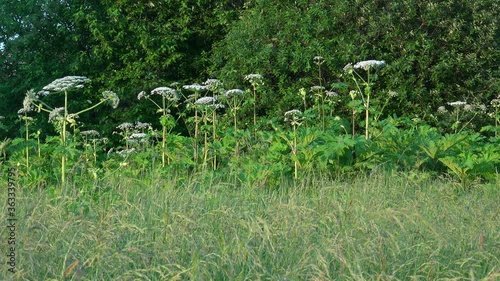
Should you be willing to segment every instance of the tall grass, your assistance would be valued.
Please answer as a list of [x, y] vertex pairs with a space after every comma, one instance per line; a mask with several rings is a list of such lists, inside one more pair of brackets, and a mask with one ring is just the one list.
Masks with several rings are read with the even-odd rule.
[[[4, 270], [0, 274], [0, 279], [38, 280], [336, 280], [494, 280], [500, 277], [499, 190], [493, 185], [479, 187], [463, 194], [457, 194], [453, 183], [445, 179], [430, 179], [423, 174], [409, 175], [386, 175], [382, 174], [362, 175], [353, 180], [333, 181], [322, 178], [311, 178], [306, 186], [295, 187], [285, 180], [278, 190], [259, 189], [216, 176], [163, 176], [159, 173], [137, 178], [133, 175], [111, 173], [91, 185], [93, 192], [81, 192], [82, 188], [68, 189], [58, 196], [44, 190], [37, 191], [19, 188], [17, 194], [19, 226], [17, 233], [18, 272], [14, 276]], [[0, 199], [5, 205], [7, 192], [1, 192]], [[0, 236], [6, 238], [6, 227], [1, 227]], [[1, 251], [5, 252], [7, 246], [6, 242], [0, 244]], [[0, 217], [6, 222], [4, 211]]]

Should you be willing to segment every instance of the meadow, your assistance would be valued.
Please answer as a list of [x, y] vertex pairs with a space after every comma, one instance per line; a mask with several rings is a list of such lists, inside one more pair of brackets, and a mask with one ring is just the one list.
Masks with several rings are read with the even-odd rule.
[[[73, 94], [91, 81], [84, 76], [68, 76], [55, 80], [40, 91], [29, 90], [18, 113], [23, 137], [4, 139], [0, 145], [1, 179], [10, 188], [0, 195], [3, 206], [1, 236], [11, 239], [0, 245], [2, 252], [15, 255], [15, 265], [2, 272], [2, 279], [27, 280], [494, 280], [499, 278], [499, 228], [500, 96], [485, 104], [451, 101], [436, 109], [436, 119], [445, 126], [432, 126], [419, 119], [387, 114], [385, 107], [401, 101], [398, 92], [376, 89], [377, 71], [385, 66], [385, 61], [370, 60], [347, 65], [343, 68], [345, 81], [322, 87], [321, 67], [324, 58], [317, 56], [312, 59], [318, 67], [318, 85], [296, 92], [297, 108], [284, 111], [280, 118], [260, 115], [259, 110], [266, 79], [260, 74], [246, 74], [244, 89], [224, 89], [222, 81], [210, 79], [201, 84], [181, 85], [177, 83], [138, 93], [136, 103], [148, 102], [157, 118], [156, 124], [127, 119], [106, 136], [78, 119], [100, 106], [119, 107], [120, 99], [114, 91], [102, 91], [99, 100], [82, 105], [72, 102]], [[42, 135], [36, 124], [47, 121], [54, 126], [53, 135]], [[8, 226], [12, 217], [17, 218], [15, 230]]]
[[[117, 171], [96, 182], [100, 196], [82, 193], [77, 183], [54, 196], [42, 189], [31, 190], [24, 188], [17, 189], [17, 273], [1, 272], [1, 280], [496, 280], [500, 277], [499, 264], [499, 195], [498, 182], [484, 185], [464, 194], [456, 194], [456, 183], [446, 178], [434, 179], [425, 173], [371, 173], [344, 180], [331, 180], [321, 176], [299, 184], [284, 180], [277, 189], [237, 185], [231, 177], [193, 175], [189, 177], [166, 176], [159, 172], [136, 177]], [[0, 201], [6, 203], [6, 192], [1, 192]], [[6, 228], [1, 227], [1, 237], [7, 237]], [[0, 247], [5, 253], [6, 243], [1, 243]], [[7, 219], [2, 212], [2, 222]]]

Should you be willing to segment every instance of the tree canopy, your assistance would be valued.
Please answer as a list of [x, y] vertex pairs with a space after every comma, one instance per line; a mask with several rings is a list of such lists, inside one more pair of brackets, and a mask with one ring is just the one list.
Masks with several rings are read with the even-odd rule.
[[177, 81], [191, 83], [208, 78], [220, 78], [228, 87], [244, 84], [243, 76], [250, 73], [261, 73], [266, 79], [266, 101], [259, 104], [261, 114], [272, 114], [290, 109], [299, 102], [297, 92], [299, 88], [317, 85], [317, 68], [312, 59], [315, 55], [325, 57], [322, 81], [332, 84], [341, 80], [343, 66], [347, 63], [370, 59], [386, 60], [388, 66], [380, 73], [386, 77], [379, 85], [380, 89], [398, 91], [401, 96], [400, 103], [387, 108], [399, 115], [430, 113], [446, 101], [463, 100], [486, 103], [499, 93], [499, 37], [498, 24], [499, 4], [494, 0], [471, 1], [460, 0], [402, 1], [329, 1], [315, 0], [280, 1], [258, 0], [246, 1], [154, 0], [148, 1], [112, 0], [28, 0], [24, 1], [1, 1], [0, 6], [0, 33], [2, 70], [0, 74], [0, 116], [5, 116], [7, 131], [11, 134], [17, 131], [17, 109], [21, 107], [24, 94], [31, 88], [39, 89], [54, 79], [69, 75], [83, 75], [92, 79], [92, 88], [75, 98], [75, 102], [82, 103], [104, 90], [115, 90], [122, 98], [121, 111], [100, 108], [93, 116], [85, 116], [97, 126], [110, 126], [112, 120], [125, 120], [133, 117], [147, 119], [143, 106], [136, 103], [137, 92]]

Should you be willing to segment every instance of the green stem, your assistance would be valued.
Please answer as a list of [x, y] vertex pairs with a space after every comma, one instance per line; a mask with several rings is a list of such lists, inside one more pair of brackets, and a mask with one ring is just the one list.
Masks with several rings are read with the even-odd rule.
[[27, 114], [25, 112], [25, 120], [26, 132], [25, 136], [26, 144], [26, 170], [28, 175], [29, 173], [29, 148], [28, 144], [29, 138], [29, 122], [27, 118]]
[[63, 151], [61, 169], [61, 181], [63, 188], [65, 185], [65, 180], [66, 150], [66, 124], [68, 115], [67, 104], [67, 91], [65, 91], [64, 94], [65, 95], [64, 102], [64, 111], [63, 126], [61, 134], [62, 134], [62, 141]]

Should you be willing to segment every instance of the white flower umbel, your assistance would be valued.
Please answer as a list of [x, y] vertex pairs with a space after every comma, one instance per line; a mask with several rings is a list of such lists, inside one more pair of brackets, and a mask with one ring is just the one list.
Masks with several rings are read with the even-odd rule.
[[214, 104], [217, 100], [216, 98], [208, 96], [209, 97], [204, 97], [200, 98], [193, 103], [196, 105], [205, 105]]
[[222, 82], [220, 80], [216, 79], [208, 79], [203, 83], [209, 91], [215, 92], [222, 87]]
[[78, 89], [84, 87], [84, 84], [90, 82], [90, 81], [91, 80], [86, 77], [82, 76], [65, 76], [67, 77], [60, 78], [55, 80], [48, 85], [44, 87], [43, 88], [44, 91], [54, 92], [58, 92], [69, 91], [74, 89]]
[[303, 113], [299, 110], [295, 109], [288, 111], [284, 113], [284, 115], [285, 117], [290, 116], [297, 115]]
[[105, 91], [102, 93], [103, 97], [102, 101], [107, 102], [111, 105], [113, 109], [116, 109], [118, 107], [119, 103], [120, 100], [115, 92], [111, 91], [107, 90], [109, 91]]
[[117, 128], [123, 131], [129, 130], [135, 127], [134, 126], [132, 123], [126, 122], [124, 123], [123, 123], [117, 126]]
[[447, 104], [451, 106], [455, 106], [453, 107], [465, 105], [468, 103], [461, 101], [457, 101], [453, 102], [448, 102]]
[[138, 121], [136, 121], [135, 128], [136, 129], [141, 131], [142, 132], [147, 129], [149, 128], [153, 128], [151, 126], [151, 123], [145, 123]]
[[63, 116], [62, 115], [64, 111], [64, 107], [59, 107], [52, 110], [49, 115], [49, 119], [48, 121], [52, 123], [63, 120]]
[[368, 60], [366, 61], [362, 61], [357, 63], [352, 67], [355, 69], [362, 69], [367, 71], [371, 69], [377, 69], [382, 67], [386, 65], [385, 61], [373, 60]]
[[443, 114], [447, 112], [446, 107], [444, 106], [439, 106], [437, 110], [437, 111], [439, 114]]
[[243, 90], [237, 89], [230, 89], [232, 90], [228, 90], [222, 95], [226, 98], [231, 98], [240, 96], [244, 95], [245, 92]]
[[89, 130], [85, 131], [81, 131], [80, 133], [82, 136], [93, 137], [99, 137], [100, 134], [95, 130]]
[[339, 97], [339, 94], [333, 91], [329, 91], [325, 92], [326, 97], [332, 98], [337, 97]]
[[193, 84], [191, 85], [184, 85], [182, 88], [186, 90], [198, 92], [202, 91], [207, 90], [207, 87], [199, 84]]
[[261, 82], [263, 80], [263, 76], [259, 74], [249, 74], [244, 77], [244, 80], [248, 81], [253, 84], [253, 83], [257, 82]]
[[140, 100], [143, 98], [147, 98], [150, 96], [144, 91], [142, 91], [138, 94], [137, 99]]
[[147, 134], [145, 133], [134, 133], [128, 138], [131, 139], [137, 139], [141, 140], [146, 138], [147, 136]]
[[38, 98], [34, 90], [29, 90], [26, 94], [26, 95], [23, 101], [23, 113], [31, 112], [33, 109], [33, 107], [32, 107], [35, 102], [38, 101]]
[[151, 94], [154, 95], [159, 95], [166, 98], [168, 101], [172, 102], [176, 102], [179, 100], [179, 96], [176, 90], [173, 89], [168, 87], [159, 87], [151, 91]]
[[316, 56], [313, 58], [313, 62], [318, 65], [320, 65], [324, 63], [324, 58], [321, 56]]

